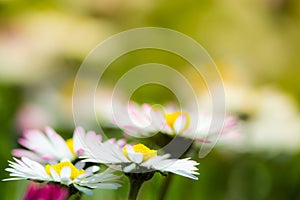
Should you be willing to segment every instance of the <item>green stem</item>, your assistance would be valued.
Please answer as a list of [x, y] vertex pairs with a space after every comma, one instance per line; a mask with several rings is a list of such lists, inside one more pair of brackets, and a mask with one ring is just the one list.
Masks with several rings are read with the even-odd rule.
[[153, 176], [155, 172], [156, 171], [150, 171], [147, 169], [146, 168], [137, 166], [135, 170], [133, 172], [127, 173], [123, 173], [129, 178], [130, 182], [130, 188], [128, 200], [136, 200], [137, 198], [141, 187], [144, 182], [150, 180]]
[[76, 194], [71, 195], [68, 200], [80, 200], [81, 198], [81, 194], [80, 193], [76, 193]]
[[70, 195], [68, 199], [69, 200], [80, 200], [82, 196], [82, 193], [79, 191], [73, 186], [72, 185], [69, 189], [69, 195]]
[[129, 178], [130, 182], [130, 190], [128, 200], [136, 200], [139, 193], [139, 191], [141, 187], [144, 182], [144, 180], [137, 179], [131, 178]]
[[162, 187], [161, 192], [160, 190], [159, 200], [164, 200], [167, 194], [167, 192], [171, 184], [173, 178], [173, 174], [168, 174], [168, 177], [167, 175], [166, 179], [163, 184]]

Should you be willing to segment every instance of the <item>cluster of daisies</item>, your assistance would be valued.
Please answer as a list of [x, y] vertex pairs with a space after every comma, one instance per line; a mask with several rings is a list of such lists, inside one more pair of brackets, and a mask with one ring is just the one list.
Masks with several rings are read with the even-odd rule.
[[[5, 170], [9, 172], [11, 177], [4, 180], [30, 180], [41, 182], [63, 185], [73, 191], [77, 191], [91, 195], [93, 189], [116, 189], [121, 187], [121, 172], [130, 178], [132, 177], [145, 178], [150, 174], [157, 172], [165, 173], [169, 172], [193, 179], [197, 180], [198, 170], [196, 166], [200, 164], [189, 158], [175, 158], [169, 153], [165, 153], [151, 149], [140, 143], [135, 143], [127, 144], [127, 139], [121, 139], [117, 140], [113, 138], [104, 141], [103, 137], [92, 131], [87, 132], [81, 127], [76, 128], [71, 139], [65, 140], [51, 128], [47, 127], [44, 132], [37, 130], [27, 130], [18, 142], [25, 148], [12, 150], [13, 161], [9, 161], [9, 167]], [[186, 137], [198, 142], [210, 142], [208, 138], [220, 132], [231, 132], [235, 130], [236, 124], [236, 120], [229, 117], [225, 118], [222, 130], [214, 130], [208, 135], [202, 136], [207, 127], [211, 130], [209, 123], [204, 117], [200, 116], [200, 120], [194, 120], [193, 116], [187, 112], [175, 111], [171, 110], [167, 112], [154, 108], [147, 104], [139, 105], [131, 102], [128, 108], [128, 117], [125, 117], [120, 114], [120, 118], [115, 118], [115, 123], [124, 132], [126, 136], [145, 137], [153, 135], [153, 133], [164, 133], [170, 136], [175, 136]], [[199, 121], [200, 125], [197, 129], [191, 128]]]

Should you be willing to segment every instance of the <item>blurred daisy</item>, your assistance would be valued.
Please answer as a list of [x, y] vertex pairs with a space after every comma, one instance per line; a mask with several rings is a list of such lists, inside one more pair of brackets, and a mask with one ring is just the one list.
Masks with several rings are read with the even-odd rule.
[[54, 124], [55, 121], [54, 116], [41, 106], [40, 106], [36, 103], [24, 103], [18, 111], [16, 117], [16, 124], [18, 128], [18, 130], [26, 130], [30, 129], [39, 128], [37, 129], [43, 128], [48, 124]]
[[211, 114], [182, 111], [178, 109], [172, 104], [168, 105], [161, 109], [156, 109], [152, 107], [148, 104], [144, 104], [140, 106], [135, 103], [130, 103], [128, 107], [128, 111], [129, 117], [126, 119], [120, 118], [116, 124], [128, 134], [133, 136], [148, 137], [160, 132], [173, 136], [177, 135], [198, 141], [203, 142], [210, 142], [210, 140], [214, 140], [220, 134], [238, 134], [238, 123], [237, 119], [233, 116], [225, 116], [225, 118], [220, 117], [213, 121], [213, 117]]
[[218, 115], [214, 120], [212, 115], [204, 113], [199, 113], [175, 111], [176, 112], [169, 112], [164, 115], [165, 119], [165, 124], [160, 132], [166, 133], [170, 135], [179, 135], [187, 138], [194, 139], [199, 142], [210, 142], [216, 139], [220, 135], [224, 136], [229, 135], [238, 135], [238, 121], [236, 117], [228, 115], [223, 118], [218, 118]]
[[19, 180], [30, 180], [48, 182], [54, 182], [59, 183], [63, 185], [69, 186], [73, 186], [80, 191], [87, 194], [92, 194], [92, 189], [98, 188], [103, 189], [116, 189], [121, 186], [117, 181], [120, 177], [112, 174], [111, 173], [111, 168], [101, 173], [95, 174], [100, 168], [97, 166], [91, 166], [86, 169], [79, 169], [72, 164], [71, 162], [67, 161], [63, 161], [59, 163], [53, 165], [49, 165], [44, 166], [37, 162], [25, 157], [22, 157], [21, 160], [13, 158], [15, 162], [9, 161], [8, 160], [10, 168], [6, 168], [6, 171], [11, 172], [10, 175], [12, 178], [5, 179], [2, 181]]
[[29, 150], [21, 149], [16, 149], [12, 151], [12, 154], [17, 157], [27, 157], [38, 162], [49, 162], [51, 163], [67, 159], [70, 161], [74, 160], [81, 154], [83, 150], [79, 145], [77, 136], [76, 135], [76, 130], [74, 131], [73, 138], [66, 140], [66, 141], [50, 127], [45, 127], [45, 134], [39, 130], [31, 130], [25, 131], [22, 138], [20, 138], [18, 142], [24, 147]]
[[[224, 141], [222, 147], [236, 151], [257, 152], [270, 152], [274, 155], [284, 153], [282, 152], [289, 153], [299, 152], [300, 148], [300, 137], [299, 133], [300, 127], [300, 117], [297, 103], [292, 96], [271, 85], [260, 88], [254, 90], [248, 91], [246, 87], [240, 85], [240, 89], [249, 93], [254, 92], [255, 95], [251, 96], [247, 96], [249, 101], [256, 102], [256, 103], [251, 112], [246, 110], [249, 108], [247, 101], [244, 106], [241, 99], [238, 104], [245, 107], [235, 107], [239, 108], [237, 112], [249, 117], [241, 123], [241, 127], [243, 134], [235, 144]], [[234, 93], [230, 93], [230, 95], [234, 95]]]
[[[45, 127], [45, 134], [38, 130], [29, 130], [25, 132], [23, 138], [19, 139], [19, 143], [23, 146], [29, 150], [21, 149], [16, 149], [12, 151], [12, 154], [17, 157], [27, 157], [38, 162], [43, 163], [55, 163], [62, 160], [66, 160], [73, 161], [78, 158], [78, 156], [82, 154], [83, 150], [80, 144], [77, 132], [85, 131], [81, 127], [77, 127], [74, 132], [72, 139], [65, 140], [50, 127]], [[114, 142], [121, 147], [125, 145], [126, 141], [125, 139], [121, 139], [117, 141], [113, 138], [108, 141], [112, 143]], [[95, 136], [95, 139], [101, 141], [102, 139], [101, 135], [97, 135], [92, 131], [88, 131], [86, 135], [91, 135]]]
[[161, 155], [163, 156], [157, 155], [157, 150], [152, 150], [142, 144], [130, 145], [125, 145], [122, 149], [118, 146], [107, 141], [105, 142], [97, 141], [93, 135], [85, 136], [83, 131], [79, 134], [79, 138], [86, 138], [86, 140], [80, 140], [84, 149], [84, 153], [80, 158], [84, 158], [83, 162], [88, 162], [101, 163], [116, 167], [117, 169], [121, 170], [126, 173], [143, 173], [151, 171], [170, 172], [190, 178], [197, 180], [198, 179], [195, 175], [200, 174], [195, 170], [198, 170], [196, 166], [200, 164], [188, 158], [184, 159], [167, 159], [171, 156], [169, 154]]

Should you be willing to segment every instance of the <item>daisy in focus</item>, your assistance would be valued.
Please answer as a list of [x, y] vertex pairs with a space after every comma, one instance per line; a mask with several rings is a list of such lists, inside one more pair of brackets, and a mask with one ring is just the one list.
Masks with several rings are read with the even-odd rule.
[[96, 140], [94, 135], [87, 136], [82, 131], [79, 135], [79, 138], [86, 138], [78, 141], [82, 142], [81, 145], [84, 149], [84, 154], [80, 157], [84, 159], [83, 162], [103, 163], [113, 167], [126, 173], [136, 173], [157, 172], [169, 172], [197, 180], [197, 175], [199, 174], [196, 167], [199, 163], [188, 158], [182, 159], [169, 159], [170, 154], [158, 155], [156, 150], [152, 150], [142, 144], [130, 145], [125, 145], [122, 149], [118, 146], [107, 141], [103, 142]]
[[46, 182], [52, 182], [61, 184], [69, 187], [73, 186], [79, 191], [91, 195], [93, 194], [92, 189], [98, 188], [103, 189], [116, 189], [121, 186], [118, 182], [119, 177], [111, 173], [111, 169], [107, 169], [105, 172], [95, 174], [100, 168], [97, 166], [91, 166], [85, 169], [81, 169], [74, 166], [71, 162], [67, 161], [63, 161], [53, 165], [48, 164], [45, 166], [37, 162], [25, 157], [22, 157], [21, 160], [14, 158], [14, 162], [9, 160], [9, 168], [6, 168], [6, 171], [10, 172], [11, 178], [5, 179], [2, 181], [19, 180], [30, 180]]

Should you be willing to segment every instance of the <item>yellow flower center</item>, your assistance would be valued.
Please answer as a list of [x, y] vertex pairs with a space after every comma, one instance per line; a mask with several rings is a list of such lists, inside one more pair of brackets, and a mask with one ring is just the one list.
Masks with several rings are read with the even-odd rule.
[[[143, 155], [143, 161], [145, 161], [153, 157], [157, 156], [157, 152], [156, 150], [152, 150], [145, 146], [146, 145], [140, 144], [135, 144], [137, 145], [133, 145], [132, 147], [134, 151], [134, 152], [138, 153], [142, 153]], [[124, 146], [123, 151], [122, 151], [124, 155], [128, 158], [128, 154], [126, 146]]]
[[74, 143], [72, 138], [67, 140], [66, 139], [66, 144], [71, 152], [72, 152], [73, 155], [77, 155], [76, 154], [74, 150]]
[[51, 176], [50, 168], [51, 170], [51, 168], [59, 175], [63, 167], [70, 167], [71, 171], [71, 174], [70, 179], [73, 180], [79, 176], [80, 175], [84, 173], [84, 170], [83, 169], [79, 170], [70, 162], [68, 161], [64, 161], [62, 162], [61, 162], [57, 164], [51, 165], [47, 164], [45, 167], [45, 170], [47, 174]]
[[190, 117], [188, 113], [186, 112], [175, 112], [171, 113], [165, 114], [165, 119], [167, 124], [173, 129], [174, 129], [174, 124], [176, 120], [180, 115], [184, 115], [186, 117], [186, 121], [184, 127], [183, 131], [184, 130], [185, 130], [189, 127], [190, 123]]

